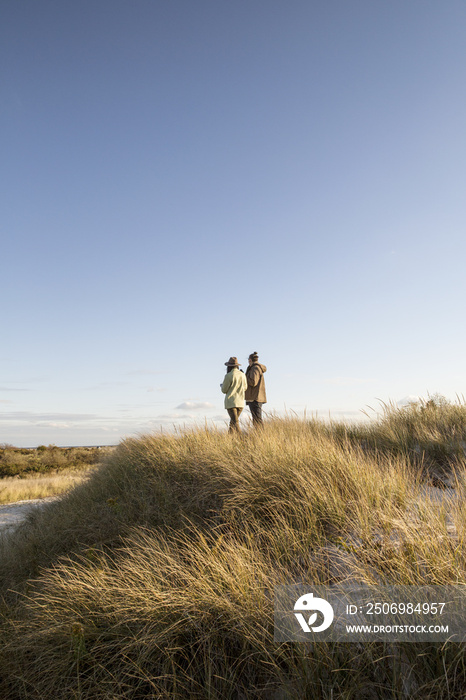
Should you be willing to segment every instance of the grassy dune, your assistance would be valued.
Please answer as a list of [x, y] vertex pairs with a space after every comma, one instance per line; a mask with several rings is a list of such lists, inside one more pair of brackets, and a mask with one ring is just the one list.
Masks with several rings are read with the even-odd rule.
[[[349, 579], [384, 584], [465, 584], [465, 472], [466, 406], [438, 400], [401, 410], [389, 406], [381, 419], [359, 426], [287, 419], [270, 419], [263, 431], [238, 438], [212, 430], [196, 430], [172, 436], [151, 435], [124, 441], [92, 477], [59, 500], [36, 513], [1, 546], [0, 698], [176, 698], [271, 698], [371, 699], [380, 698], [465, 698], [466, 682], [464, 645], [392, 644], [275, 644], [273, 640], [273, 586], [302, 580], [320, 585]], [[460, 496], [449, 509], [423, 498], [424, 485], [450, 481]]]

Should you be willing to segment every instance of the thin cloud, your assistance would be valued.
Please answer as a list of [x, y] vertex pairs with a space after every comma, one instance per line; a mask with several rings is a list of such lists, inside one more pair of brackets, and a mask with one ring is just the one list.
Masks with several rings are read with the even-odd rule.
[[[148, 421], [151, 425], [172, 424], [178, 424], [178, 425], [183, 423], [196, 424], [198, 420], [204, 421], [204, 416], [198, 414], [194, 413], [175, 413], [159, 414], [149, 421]], [[209, 421], [214, 419], [213, 418], [209, 418]], [[226, 413], [225, 412], [225, 417], [228, 417]]]
[[[5, 390], [24, 390], [24, 389], [15, 388], [19, 385], [30, 385], [39, 383], [43, 383], [49, 381], [49, 378], [45, 377], [29, 376], [31, 377], [26, 377], [21, 379], [9, 380], [3, 380], [5, 384], [11, 388], [5, 388]], [[25, 389], [26, 390], [30, 389]]]
[[172, 413], [174, 414], [161, 414], [155, 417], [150, 423], [153, 424], [160, 424], [177, 422], [184, 421], [190, 421], [193, 419], [193, 415], [187, 414], [178, 414]]
[[97, 391], [109, 389], [116, 387], [127, 386], [129, 382], [119, 381], [110, 381], [106, 382], [103, 382], [86, 388], [87, 391]]
[[18, 411], [16, 412], [8, 412], [0, 413], [0, 421], [33, 422], [61, 422], [76, 422], [102, 420], [102, 417], [92, 414], [55, 413], [39, 413], [23, 411]]
[[20, 388], [10, 387], [1, 386], [0, 389], [1, 392], [24, 392], [31, 391], [31, 389], [24, 388]]
[[216, 407], [208, 402], [202, 402], [186, 401], [177, 406], [176, 409], [185, 410], [195, 410], [212, 409]]
[[64, 430], [72, 428], [73, 424], [68, 422], [64, 422], [60, 423], [61, 422], [47, 421], [43, 421], [35, 424], [38, 428], [51, 428], [60, 430]]

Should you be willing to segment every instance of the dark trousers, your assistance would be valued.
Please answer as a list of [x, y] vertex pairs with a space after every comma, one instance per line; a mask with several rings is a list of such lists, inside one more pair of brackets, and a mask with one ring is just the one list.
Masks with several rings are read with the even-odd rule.
[[262, 410], [262, 403], [256, 401], [252, 401], [247, 403], [251, 411], [253, 422], [253, 427], [263, 427]]
[[243, 409], [244, 408], [228, 408], [227, 411], [230, 417], [229, 433], [237, 432], [239, 433], [241, 432], [239, 424], [239, 417]]

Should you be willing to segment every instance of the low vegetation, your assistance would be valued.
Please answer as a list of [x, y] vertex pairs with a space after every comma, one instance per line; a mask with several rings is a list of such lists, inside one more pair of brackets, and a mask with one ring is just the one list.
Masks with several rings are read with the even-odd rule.
[[82, 469], [95, 465], [101, 462], [103, 458], [113, 448], [103, 447], [79, 447], [61, 448], [51, 444], [47, 447], [42, 445], [34, 449], [18, 448], [3, 444], [0, 448], [0, 477], [29, 476], [33, 474], [47, 474], [51, 472], [56, 473], [63, 470]]
[[92, 467], [76, 470], [63, 470], [56, 474], [52, 474], [48, 476], [37, 475], [29, 477], [20, 478], [14, 477], [5, 477], [0, 480], [0, 505], [9, 504], [25, 500], [38, 499], [60, 495], [68, 491], [75, 486], [83, 482], [90, 474]]
[[3, 445], [0, 449], [0, 504], [12, 503], [17, 501], [48, 497], [65, 493], [88, 477], [92, 470], [110, 454], [114, 448], [108, 447], [88, 447], [60, 448], [53, 445], [39, 447], [34, 449], [16, 448], [11, 446]]
[[[273, 418], [260, 431], [237, 437], [214, 430], [198, 429], [173, 435], [150, 435], [124, 441], [88, 479], [57, 501], [30, 515], [28, 521], [1, 542], [0, 696], [15, 700], [49, 698], [109, 699], [120, 698], [302, 699], [463, 698], [466, 681], [465, 646], [458, 644], [276, 644], [273, 639], [273, 586], [301, 580], [319, 585], [351, 580], [389, 584], [465, 584], [465, 474], [466, 406], [436, 399], [401, 409], [387, 406], [381, 418], [358, 426], [307, 420]], [[453, 486], [458, 497], [447, 507], [425, 498], [425, 487], [434, 483]]]

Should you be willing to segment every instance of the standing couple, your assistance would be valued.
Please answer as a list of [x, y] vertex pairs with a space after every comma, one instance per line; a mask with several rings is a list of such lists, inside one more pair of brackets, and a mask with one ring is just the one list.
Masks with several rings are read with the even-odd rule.
[[240, 432], [239, 417], [244, 407], [245, 400], [251, 411], [254, 427], [262, 427], [263, 423], [262, 416], [262, 404], [266, 402], [265, 380], [263, 376], [266, 371], [266, 366], [258, 362], [259, 356], [256, 351], [247, 358], [249, 365], [245, 374], [239, 369], [240, 365], [236, 357], [232, 357], [226, 362], [227, 372], [220, 388], [225, 395], [225, 406], [230, 418], [229, 432]]

